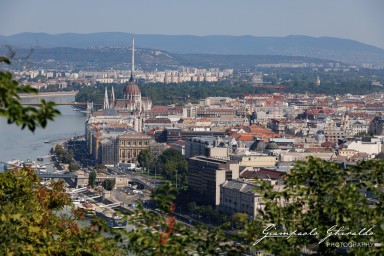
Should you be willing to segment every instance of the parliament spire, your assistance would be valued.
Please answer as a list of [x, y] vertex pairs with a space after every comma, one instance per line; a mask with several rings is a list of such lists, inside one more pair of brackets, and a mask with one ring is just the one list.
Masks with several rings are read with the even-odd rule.
[[129, 82], [133, 82], [134, 80], [134, 36], [132, 36], [132, 55], [131, 59], [132, 57], [131, 64], [131, 74]]

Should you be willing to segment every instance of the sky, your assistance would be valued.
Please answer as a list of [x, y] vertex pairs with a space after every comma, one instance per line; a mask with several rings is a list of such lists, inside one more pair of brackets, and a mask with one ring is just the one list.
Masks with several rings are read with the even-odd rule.
[[0, 35], [11, 35], [24, 32], [43, 32], [53, 34], [67, 33], [124, 32], [139, 34], [194, 35], [238, 35], [271, 36], [303, 35], [319, 37], [326, 36], [350, 39], [376, 46], [384, 49], [384, 0], [85, 0], [0, 0]]

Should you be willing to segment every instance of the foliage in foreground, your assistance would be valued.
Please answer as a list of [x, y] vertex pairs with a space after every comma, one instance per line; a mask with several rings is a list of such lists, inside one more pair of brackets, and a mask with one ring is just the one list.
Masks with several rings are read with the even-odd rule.
[[[153, 197], [158, 203], [159, 212], [146, 210], [140, 202], [135, 212], [127, 218], [135, 226], [135, 230], [131, 232], [108, 230], [105, 226], [95, 223], [89, 228], [80, 228], [74, 218], [55, 214], [68, 204], [69, 200], [63, 191], [63, 183], [53, 183], [48, 187], [41, 185], [35, 174], [31, 170], [12, 171], [0, 174], [0, 254], [5, 255], [18, 254], [35, 255], [118, 255], [129, 252], [135, 255], [219, 255], [223, 253], [227, 255], [241, 255], [252, 250], [281, 255], [306, 255], [312, 252], [318, 255], [340, 255], [342, 248], [330, 245], [371, 243], [371, 246], [358, 246], [347, 248], [343, 251], [351, 255], [381, 255], [384, 242], [384, 208], [383, 204], [384, 160], [374, 160], [362, 162], [345, 170], [340, 169], [338, 165], [313, 158], [305, 162], [297, 162], [286, 179], [286, 185], [283, 191], [275, 192], [269, 184], [262, 184], [258, 193], [262, 196], [265, 208], [257, 219], [247, 223], [237, 236], [228, 236], [223, 230], [229, 226], [213, 228], [202, 226], [191, 226], [175, 220], [175, 202], [177, 191], [171, 184], [162, 187], [153, 193]], [[276, 225], [269, 231], [278, 234], [291, 233], [297, 230], [295, 234], [314, 231], [312, 235], [293, 235], [289, 238], [285, 237], [265, 237], [265, 228], [271, 224]], [[352, 232], [359, 233], [362, 229], [367, 235], [340, 234], [327, 237], [332, 226], [344, 227], [343, 233]], [[110, 239], [103, 236], [103, 232], [108, 232]], [[373, 245], [381, 243], [381, 248]], [[325, 238], [324, 242], [318, 243]]]
[[[259, 191], [263, 198], [266, 208], [261, 212], [262, 226], [259, 221], [248, 223], [242, 235], [246, 241], [255, 245], [252, 249], [265, 251], [278, 255], [302, 255], [311, 251], [323, 255], [340, 255], [343, 249], [341, 245], [352, 245], [344, 251], [351, 255], [382, 255], [384, 244], [384, 161], [373, 160], [360, 162], [355, 166], [342, 170], [337, 163], [331, 163], [311, 157], [306, 161], [298, 161], [287, 177], [284, 191], [276, 192], [269, 184], [264, 184]], [[296, 230], [296, 234], [300, 233], [303, 235], [293, 235], [289, 238], [285, 237], [272, 238], [264, 237], [263, 230], [270, 224], [276, 225], [268, 231], [272, 233], [286, 233], [290, 234]], [[362, 246], [364, 242], [371, 246]], [[348, 232], [356, 233], [358, 235], [348, 234]]]
[[[37, 126], [46, 127], [48, 120], [53, 120], [55, 116], [60, 114], [59, 110], [54, 109], [55, 104], [52, 102], [46, 102], [45, 100], [41, 100], [39, 108], [28, 106], [22, 106], [19, 94], [22, 93], [30, 93], [37, 94], [37, 90], [29, 86], [20, 86], [17, 81], [13, 80], [12, 74], [10, 72], [0, 71], [0, 117], [3, 117], [7, 118], [9, 124], [15, 123], [17, 125], [22, 127], [23, 130], [26, 126], [29, 130], [34, 131]], [[3, 62], [7, 64], [10, 64], [9, 58], [0, 57], [0, 64]]]
[[[298, 161], [286, 179], [285, 190], [276, 192], [271, 185], [261, 182], [258, 192], [263, 199], [265, 207], [254, 221], [247, 222], [237, 236], [225, 236], [223, 228], [211, 229], [204, 227], [190, 227], [173, 222], [172, 215], [175, 208], [173, 204], [175, 196], [174, 188], [169, 186], [161, 188], [155, 195], [164, 214], [147, 211], [140, 205], [131, 220], [135, 223], [140, 223], [136, 231], [128, 234], [129, 240], [133, 242], [128, 244], [129, 249], [140, 255], [144, 254], [155, 255], [218, 255], [223, 252], [229, 255], [240, 255], [245, 253], [261, 251], [277, 255], [306, 255], [314, 253], [318, 255], [339, 255], [344, 252], [350, 255], [381, 255], [384, 242], [384, 195], [383, 191], [384, 183], [384, 161], [373, 160], [361, 162], [355, 166], [342, 170], [337, 163], [331, 163], [311, 157], [306, 161]], [[264, 230], [271, 224], [275, 225], [269, 231], [272, 236], [274, 232], [286, 237], [264, 237], [268, 231]], [[331, 227], [334, 233], [342, 227], [345, 229], [337, 234], [329, 236]], [[286, 233], [290, 234], [296, 230], [296, 234], [308, 233], [303, 235], [293, 235], [287, 239]], [[365, 235], [352, 235], [359, 232]], [[164, 234], [167, 238], [163, 244]], [[308, 234], [314, 230], [313, 235]]]
[[148, 211], [140, 204], [131, 217], [130, 215], [130, 222], [136, 225], [136, 230], [127, 234], [126, 235], [129, 242], [126, 245], [128, 250], [138, 255], [218, 255], [225, 252], [230, 253], [227, 255], [238, 255], [239, 249], [235, 246], [233, 242], [229, 242], [222, 229], [218, 228], [214, 228], [210, 229], [205, 226], [193, 226], [181, 223], [177, 221], [174, 215], [175, 207], [173, 203], [176, 198], [177, 191], [173, 186], [169, 184], [158, 189], [153, 195], [154, 199], [158, 202], [158, 206], [161, 212]]
[[47, 187], [40, 184], [40, 180], [32, 170], [25, 169], [0, 173], [0, 255], [121, 255], [121, 251], [117, 245], [118, 240], [103, 237], [101, 232], [106, 230], [103, 225], [95, 223], [90, 227], [80, 227], [77, 221], [81, 216], [75, 213], [74, 215], [66, 214], [60, 214], [69, 209], [70, 200], [63, 191], [64, 187], [62, 182], [53, 182]]

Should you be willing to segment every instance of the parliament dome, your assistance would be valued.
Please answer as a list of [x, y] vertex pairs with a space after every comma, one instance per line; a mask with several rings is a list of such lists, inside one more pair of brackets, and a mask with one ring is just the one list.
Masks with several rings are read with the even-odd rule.
[[126, 86], [124, 90], [124, 95], [125, 95], [127, 99], [132, 99], [138, 97], [136, 96], [141, 96], [141, 92], [137, 84], [133, 81], [129, 81]]

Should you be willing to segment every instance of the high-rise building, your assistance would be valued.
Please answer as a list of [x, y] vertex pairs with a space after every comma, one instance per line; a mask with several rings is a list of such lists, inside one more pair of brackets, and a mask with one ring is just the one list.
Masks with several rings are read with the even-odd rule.
[[214, 206], [220, 205], [220, 184], [224, 183], [227, 180], [231, 180], [239, 178], [239, 165], [237, 162], [229, 160], [206, 157], [200, 156], [191, 158], [188, 162], [188, 190], [192, 193], [194, 197], [198, 198], [201, 203], [208, 203]]

